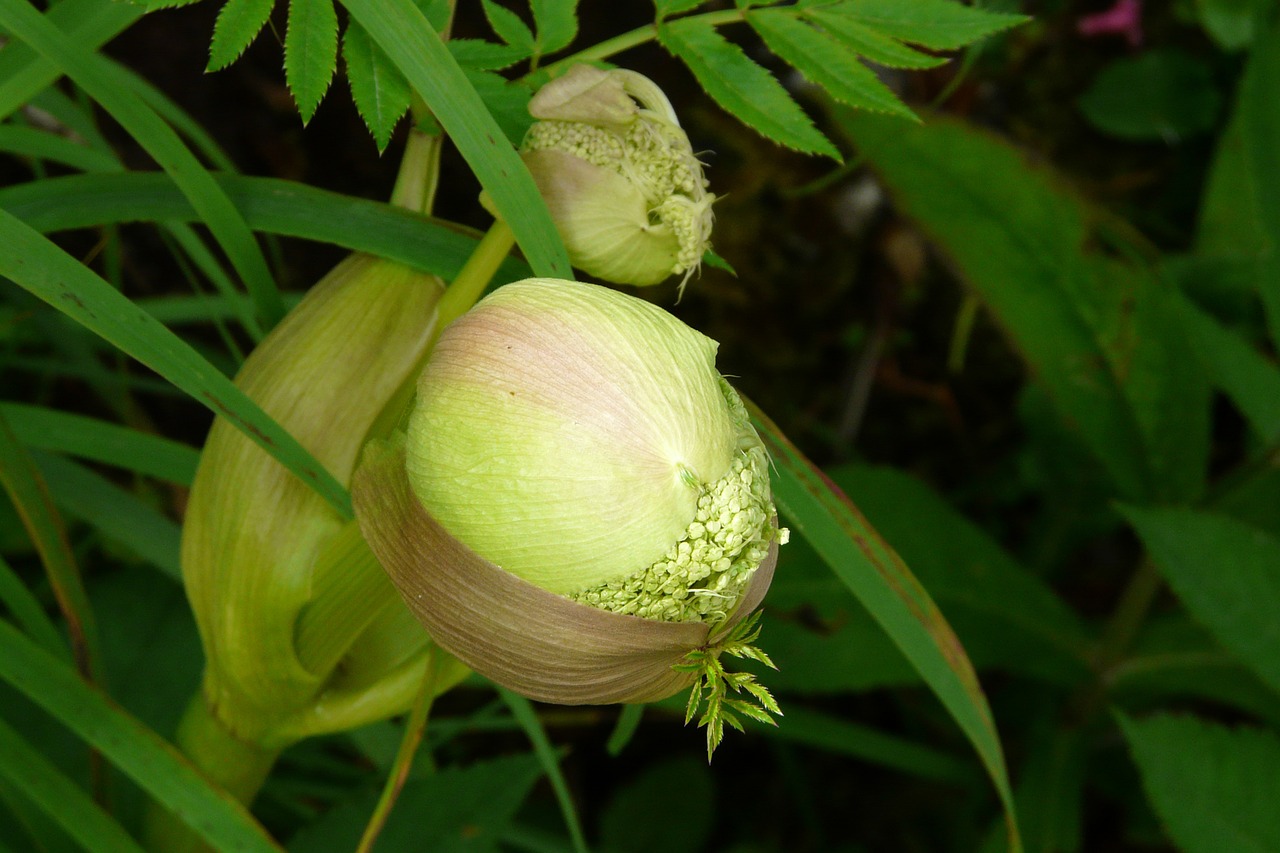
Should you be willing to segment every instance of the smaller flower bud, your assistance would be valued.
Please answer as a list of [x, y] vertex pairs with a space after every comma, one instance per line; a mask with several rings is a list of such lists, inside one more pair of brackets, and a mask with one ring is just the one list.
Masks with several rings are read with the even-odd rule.
[[708, 248], [713, 219], [711, 207], [715, 196], [707, 192], [702, 168], [667, 98], [651, 80], [623, 68], [606, 71], [580, 64], [542, 88], [530, 102], [529, 111], [538, 120], [527, 132], [521, 153], [548, 206], [574, 265], [611, 283], [654, 285], [674, 274], [692, 275]]

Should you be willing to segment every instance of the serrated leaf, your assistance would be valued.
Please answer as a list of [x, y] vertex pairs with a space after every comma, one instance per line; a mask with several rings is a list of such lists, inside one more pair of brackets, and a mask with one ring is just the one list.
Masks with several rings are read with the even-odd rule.
[[524, 50], [528, 53], [532, 53], [534, 46], [534, 35], [519, 16], [492, 0], [482, 0], [482, 5], [486, 18], [496, 34], [507, 44]]
[[447, 43], [447, 48], [462, 67], [469, 70], [497, 71], [508, 67], [528, 58], [529, 54], [520, 48], [479, 39], [450, 39]]
[[850, 106], [899, 115], [918, 121], [914, 113], [885, 85], [844, 46], [829, 35], [805, 23], [787, 10], [766, 10], [749, 14], [746, 19], [764, 40], [769, 49], [795, 67], [810, 82], [820, 86], [834, 99]]
[[1274, 689], [1280, 690], [1280, 622], [1276, 621], [1280, 592], [1280, 540], [1259, 529], [1228, 517], [1207, 512], [1176, 508], [1128, 508], [1121, 510], [1130, 521], [1162, 573], [1192, 616], [1212, 633], [1218, 642]]
[[531, 95], [527, 89], [506, 79], [499, 74], [471, 69], [464, 69], [466, 76], [512, 145], [518, 146], [533, 120], [528, 111], [528, 105]]
[[689, 11], [705, 4], [709, 0], [654, 0], [654, 4], [655, 10], [659, 19]]
[[229, 65], [239, 58], [255, 39], [269, 19], [275, 0], [228, 0], [218, 14], [214, 27], [206, 71], [216, 71]]
[[285, 61], [286, 81], [298, 107], [304, 125], [310, 121], [329, 86], [336, 68], [338, 43], [338, 20], [332, 0], [290, 0], [285, 43]]
[[805, 153], [818, 153], [840, 161], [840, 152], [813, 124], [810, 119], [776, 79], [765, 69], [746, 56], [742, 49], [720, 36], [711, 23], [698, 17], [684, 19], [658, 27], [659, 40], [668, 51], [685, 63], [703, 88], [718, 104], [740, 120], [763, 135], [786, 146]]
[[1029, 20], [1026, 16], [993, 12], [949, 0], [851, 0], [834, 6], [823, 7], [832, 12], [860, 22], [874, 30], [900, 40], [939, 50], [956, 49], [995, 33]]
[[833, 11], [828, 6], [815, 9], [805, 9], [804, 16], [819, 25], [848, 49], [869, 60], [885, 67], [904, 69], [924, 69], [936, 67], [949, 61], [944, 57], [931, 56], [904, 45], [881, 32], [847, 16]]
[[1280, 850], [1280, 810], [1276, 809], [1276, 791], [1280, 789], [1280, 741], [1273, 732], [1241, 727], [1234, 729], [1189, 717], [1159, 716], [1139, 722], [1121, 716], [1119, 723], [1141, 774], [1145, 791], [1171, 840], [1185, 853], [1257, 853]]
[[552, 53], [570, 45], [576, 37], [578, 29], [577, 10], [578, 0], [529, 0], [536, 30], [535, 55], [540, 56]]
[[400, 72], [358, 23], [350, 21], [344, 34], [342, 51], [352, 95], [357, 109], [373, 137], [380, 153], [386, 149], [396, 125], [410, 107], [412, 93], [408, 83]]

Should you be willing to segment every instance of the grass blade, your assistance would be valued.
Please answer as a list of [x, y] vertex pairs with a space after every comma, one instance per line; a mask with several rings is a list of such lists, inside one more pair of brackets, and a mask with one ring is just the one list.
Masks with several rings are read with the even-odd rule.
[[7, 212], [0, 209], [0, 273], [153, 370], [211, 410], [224, 417], [316, 491], [343, 516], [351, 517], [350, 500], [345, 488], [292, 437], [228, 379], [179, 338], [80, 263]]
[[546, 734], [531, 702], [527, 699], [502, 687], [497, 687], [499, 694], [527, 735], [554, 791], [559, 804], [576, 853], [587, 853], [587, 847], [580, 821], [565, 779], [561, 771], [558, 757]]
[[409, 0], [342, 0], [347, 9], [389, 57], [429, 107], [454, 142], [509, 226], [537, 276], [572, 279], [572, 271], [565, 250], [543, 201], [529, 173], [458, 64], [421, 11]]
[[273, 278], [251, 231], [224, 193], [168, 124], [133, 92], [130, 78], [111, 62], [85, 49], [23, 0], [0, 0], [0, 26], [47, 58], [98, 102], [172, 177], [212, 231], [246, 285], [266, 326], [271, 326], [285, 313]]
[[975, 748], [993, 782], [1004, 809], [1013, 852], [1021, 850], [1013, 799], [1002, 749], [987, 701], [964, 649], [931, 598], [902, 561], [881, 538], [849, 500], [752, 404], [748, 404], [757, 428], [775, 464], [774, 496], [779, 508], [870, 613], [937, 696]]
[[117, 822], [39, 752], [28, 745], [21, 735], [0, 720], [0, 777], [5, 777], [87, 850], [109, 853], [143, 853], [143, 849]]
[[242, 851], [246, 853], [280, 853], [280, 849], [236, 800], [226, 793], [212, 787], [196, 769], [158, 735], [85, 683], [71, 670], [4, 621], [0, 619], [0, 677], [72, 730], [205, 839], [214, 849]]
[[69, 662], [71, 658], [63, 637], [46, 612], [43, 606], [25, 585], [11, 567], [0, 556], [0, 601], [20, 627], [47, 651], [64, 658]]

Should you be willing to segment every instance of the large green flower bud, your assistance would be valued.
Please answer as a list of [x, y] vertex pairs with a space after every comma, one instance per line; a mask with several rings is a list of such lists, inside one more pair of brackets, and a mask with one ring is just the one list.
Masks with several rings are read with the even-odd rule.
[[527, 133], [521, 152], [550, 210], [574, 265], [610, 282], [638, 285], [654, 285], [674, 274], [691, 275], [709, 246], [714, 196], [707, 192], [702, 168], [664, 93], [646, 77], [625, 69], [603, 70], [580, 64], [542, 88], [531, 101], [529, 111], [538, 120]]
[[737, 394], [715, 369], [716, 343], [647, 302], [599, 286], [534, 278], [501, 287], [445, 330], [419, 379], [418, 395], [406, 434], [397, 441], [371, 445], [353, 483], [353, 500], [365, 536], [409, 605], [438, 643], [475, 670], [533, 699], [567, 704], [653, 701], [670, 695], [696, 681], [686, 656], [711, 650], [758, 606], [771, 579], [780, 537], [770, 494], [767, 457]]
[[[405, 613], [393, 591], [381, 606], [373, 595], [360, 598], [366, 610], [341, 600], [346, 584], [387, 585], [354, 525], [231, 424], [219, 419], [210, 432], [191, 493], [183, 531], [182, 562], [184, 581], [207, 657], [203, 697], [219, 724], [243, 741], [277, 747], [303, 734], [355, 725], [406, 710], [422, 677], [426, 639], [416, 627], [406, 631]], [[438, 278], [371, 256], [353, 255], [327, 275], [248, 357], [236, 383], [307, 448], [340, 482], [349, 483], [361, 448], [384, 409], [406, 398], [435, 333], [436, 304], [443, 289]]]

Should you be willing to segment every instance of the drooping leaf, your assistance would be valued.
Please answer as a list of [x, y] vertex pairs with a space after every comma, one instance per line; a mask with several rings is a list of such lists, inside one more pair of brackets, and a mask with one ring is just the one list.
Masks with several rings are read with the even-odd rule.
[[1102, 238], [1093, 226], [1100, 216], [1043, 170], [1032, 168], [1015, 148], [960, 122], [937, 117], [918, 127], [873, 114], [841, 110], [838, 117], [903, 208], [954, 261], [962, 278], [984, 302], [1053, 400], [1060, 418], [1098, 456], [1122, 496], [1194, 498], [1203, 488], [1208, 449], [1209, 384], [1184, 331], [1173, 293], [1147, 264], [1116, 259], [1096, 248]]
[[1275, 807], [1275, 792], [1280, 789], [1280, 739], [1272, 732], [1244, 727], [1231, 728], [1190, 717], [1160, 715], [1140, 721], [1120, 716], [1120, 725], [1142, 777], [1143, 786], [1169, 837], [1183, 853], [1258, 853], [1280, 849], [1280, 812]]
[[801, 152], [822, 154], [840, 161], [840, 154], [833, 144], [823, 135], [777, 80], [765, 69], [753, 61], [737, 46], [720, 35], [712, 24], [700, 17], [677, 20], [659, 27], [659, 40], [668, 51], [685, 63], [701, 85], [718, 104], [741, 121], [768, 138]]
[[937, 50], [956, 49], [1029, 20], [1026, 16], [996, 12], [950, 0], [846, 0], [842, 3], [821, 5], [825, 11], [863, 23], [868, 27], [897, 39]]
[[868, 610], [942, 703], [978, 753], [1004, 807], [1011, 851], [1022, 850], [1012, 795], [1002, 749], [988, 703], [963, 647], [927, 592], [896, 553], [867, 522], [851, 501], [805, 458], [759, 410], [748, 404], [755, 424], [775, 466], [774, 496], [780, 511], [813, 546], [837, 576]]
[[227, 0], [220, 11], [216, 20], [210, 45], [209, 58], [206, 71], [215, 71], [226, 67], [238, 59], [256, 38], [270, 17], [275, 0]]
[[337, 66], [338, 34], [338, 22], [333, 0], [290, 0], [284, 53], [286, 81], [298, 107], [304, 125], [310, 121], [330, 84]]
[[1280, 691], [1280, 623], [1276, 618], [1276, 606], [1280, 599], [1280, 540], [1241, 521], [1214, 513], [1181, 508], [1147, 508], [1127, 507], [1124, 511], [1162, 573], [1187, 609], [1228, 650], [1273, 688]]
[[535, 55], [540, 57], [553, 53], [570, 45], [576, 37], [578, 29], [577, 10], [578, 0], [530, 0], [530, 6], [536, 30]]
[[774, 53], [795, 67], [811, 82], [824, 88], [833, 99], [850, 106], [890, 113], [917, 120], [914, 114], [871, 70], [859, 62], [843, 45], [827, 34], [803, 22], [786, 10], [768, 9], [749, 14], [747, 20]]
[[358, 110], [381, 152], [385, 151], [395, 127], [410, 107], [412, 93], [407, 81], [358, 23], [350, 22], [343, 35], [342, 51], [353, 99]]

